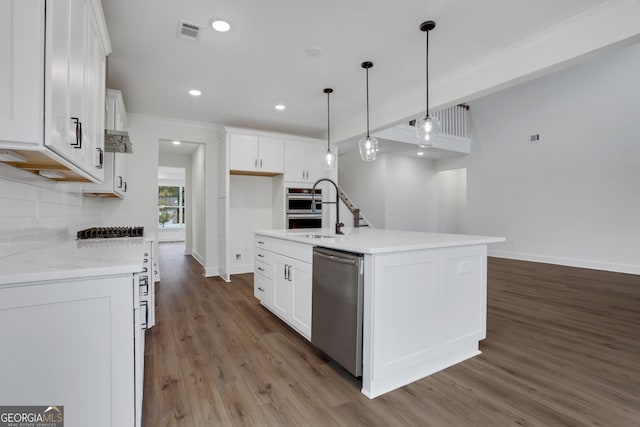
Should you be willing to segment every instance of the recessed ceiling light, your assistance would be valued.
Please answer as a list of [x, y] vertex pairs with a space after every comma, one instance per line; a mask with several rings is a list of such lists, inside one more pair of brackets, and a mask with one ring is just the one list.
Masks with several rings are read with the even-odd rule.
[[305, 53], [309, 56], [313, 57], [320, 56], [323, 52], [323, 51], [320, 47], [316, 46], [313, 46], [305, 48]]
[[203, 93], [199, 90], [195, 89], [191, 89], [187, 92], [191, 95], [195, 97], [199, 96]]
[[420, 156], [424, 155], [424, 152], [423, 151], [419, 151], [418, 150], [417, 155]]
[[181, 143], [181, 141], [174, 140], [173, 142], [172, 140], [173, 145], [180, 145]]
[[282, 104], [279, 104], [275, 106], [275, 109], [279, 111], [282, 111], [286, 109], [286, 106]]
[[227, 21], [221, 20], [213, 19], [210, 21], [213, 29], [219, 32], [225, 32], [229, 31], [231, 27], [229, 23]]

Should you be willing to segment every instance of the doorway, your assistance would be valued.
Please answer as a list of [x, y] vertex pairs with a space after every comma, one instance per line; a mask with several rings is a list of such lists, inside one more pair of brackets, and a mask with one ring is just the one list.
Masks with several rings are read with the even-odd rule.
[[158, 182], [158, 215], [157, 238], [159, 242], [181, 242], [184, 246], [184, 255], [193, 255], [199, 262], [204, 252], [202, 237], [204, 233], [204, 196], [205, 144], [161, 139], [159, 143]]

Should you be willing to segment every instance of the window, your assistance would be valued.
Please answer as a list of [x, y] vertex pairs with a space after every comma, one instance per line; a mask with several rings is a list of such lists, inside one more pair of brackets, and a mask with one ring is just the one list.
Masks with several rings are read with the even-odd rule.
[[159, 186], [158, 192], [159, 224], [162, 227], [171, 227], [184, 226], [185, 220], [185, 207], [184, 186]]

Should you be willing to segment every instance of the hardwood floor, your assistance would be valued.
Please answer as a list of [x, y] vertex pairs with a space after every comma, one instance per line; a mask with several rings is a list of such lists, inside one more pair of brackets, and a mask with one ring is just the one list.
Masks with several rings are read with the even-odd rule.
[[157, 325], [147, 332], [143, 419], [144, 426], [492, 426], [513, 425], [542, 426], [640, 426], [640, 276], [498, 259], [489, 260], [488, 322], [487, 337], [481, 344], [481, 355], [371, 401], [359, 392], [361, 384], [257, 303], [253, 297], [252, 274], [234, 275], [232, 283], [201, 276], [201, 267], [193, 258], [182, 255], [182, 244], [160, 244], [161, 280], [157, 287]]

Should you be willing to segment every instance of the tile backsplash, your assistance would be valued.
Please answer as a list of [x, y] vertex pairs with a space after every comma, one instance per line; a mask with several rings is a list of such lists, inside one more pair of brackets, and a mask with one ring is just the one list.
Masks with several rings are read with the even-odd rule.
[[0, 258], [42, 246], [51, 245], [75, 235], [76, 231], [80, 229], [101, 224], [101, 199], [83, 196], [77, 192], [70, 191], [69, 185], [56, 183], [30, 173], [0, 163]]

